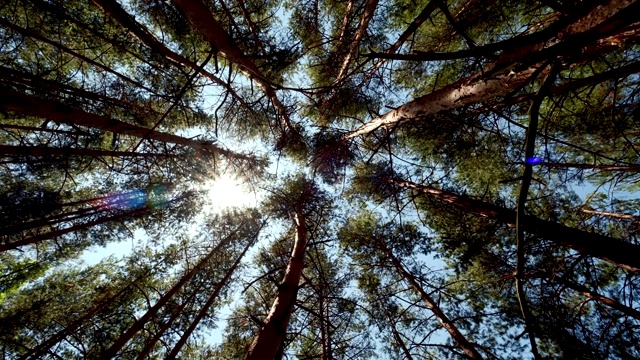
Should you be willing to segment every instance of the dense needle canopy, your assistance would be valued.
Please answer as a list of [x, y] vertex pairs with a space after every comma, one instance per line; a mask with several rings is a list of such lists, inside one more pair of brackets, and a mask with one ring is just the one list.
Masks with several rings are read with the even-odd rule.
[[640, 157], [640, 1], [626, 0], [89, 0], [8, 0], [0, 2], [0, 353], [3, 359], [546, 359], [632, 359], [640, 357], [640, 199], [637, 195]]

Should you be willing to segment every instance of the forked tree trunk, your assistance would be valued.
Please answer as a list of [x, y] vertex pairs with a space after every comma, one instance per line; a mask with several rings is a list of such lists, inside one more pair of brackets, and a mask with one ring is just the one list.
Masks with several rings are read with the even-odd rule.
[[285, 338], [288, 325], [297, 298], [298, 286], [301, 276], [304, 263], [305, 252], [308, 240], [308, 236], [305, 221], [305, 216], [300, 213], [296, 213], [296, 237], [291, 256], [285, 271], [284, 277], [281, 283], [278, 287], [278, 294], [272, 305], [271, 309], [260, 330], [250, 346], [244, 360], [257, 360], [274, 359], [279, 348], [282, 344]]
[[472, 359], [482, 359], [482, 357], [476, 348], [459, 330], [452, 320], [451, 321], [438, 305], [438, 304], [424, 289], [413, 274], [412, 274], [405, 269], [401, 262], [381, 240], [376, 239], [376, 242], [386, 256], [392, 263], [398, 272], [411, 286], [415, 290], [443, 327], [466, 355]]
[[100, 359], [113, 359], [123, 347], [155, 316], [159, 310], [169, 302], [194, 276], [210, 263], [211, 259], [232, 239], [239, 228], [222, 240], [204, 257], [189, 271], [184, 274], [177, 283], [176, 283], [144, 314], [134, 322], [134, 324], [117, 339], [116, 339], [112, 345], [101, 354]]
[[[523, 218], [523, 226], [526, 231], [552, 241], [558, 244], [573, 249], [582, 254], [608, 261], [629, 271], [636, 272], [640, 271], [640, 246], [618, 239], [566, 226], [552, 221], [540, 219], [526, 214]], [[516, 212], [493, 204], [469, 198], [429, 186], [414, 183], [397, 179], [388, 179], [389, 182], [401, 187], [418, 191], [427, 196], [436, 198], [449, 203], [462, 210], [505, 223], [511, 225], [515, 225]]]
[[334, 80], [334, 85], [339, 83], [346, 77], [349, 66], [357, 54], [360, 43], [366, 32], [370, 21], [373, 17], [376, 8], [378, 4], [378, 0], [366, 0], [362, 17], [349, 46], [349, 51], [345, 56], [339, 72], [335, 81]]
[[200, 309], [196, 316], [180, 338], [167, 357], [169, 359], [177, 358], [177, 356], [202, 319], [206, 316], [210, 308], [217, 299], [221, 291], [227, 284], [229, 280], [239, 265], [242, 259], [251, 246], [253, 245], [254, 241], [249, 241], [240, 255], [239, 254], [232, 266], [228, 269], [223, 278], [216, 286], [214, 290], [207, 300], [207, 301]]

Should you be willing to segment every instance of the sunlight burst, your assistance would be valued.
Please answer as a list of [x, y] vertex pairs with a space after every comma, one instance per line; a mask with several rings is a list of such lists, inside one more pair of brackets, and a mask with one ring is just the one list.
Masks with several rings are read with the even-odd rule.
[[247, 185], [233, 176], [227, 174], [223, 174], [216, 179], [205, 183], [204, 186], [207, 192], [210, 204], [208, 206], [208, 211], [217, 212], [227, 208], [234, 207], [240, 208], [249, 206], [256, 205], [257, 199], [255, 192], [251, 191]]

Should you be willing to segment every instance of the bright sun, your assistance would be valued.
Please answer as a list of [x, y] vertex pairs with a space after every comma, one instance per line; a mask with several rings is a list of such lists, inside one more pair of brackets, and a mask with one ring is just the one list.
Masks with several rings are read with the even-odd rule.
[[230, 175], [224, 174], [214, 180], [207, 182], [204, 186], [207, 190], [210, 202], [210, 210], [216, 212], [229, 207], [242, 207], [256, 205], [257, 201], [257, 197], [256, 193], [252, 191], [244, 184], [236, 178]]

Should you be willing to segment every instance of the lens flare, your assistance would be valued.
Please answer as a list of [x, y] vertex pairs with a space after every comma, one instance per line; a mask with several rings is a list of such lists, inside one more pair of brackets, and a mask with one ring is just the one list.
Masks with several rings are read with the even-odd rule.
[[536, 157], [530, 157], [532, 158], [528, 158], [524, 161], [528, 164], [535, 165], [540, 164], [543, 160], [542, 158]]
[[166, 206], [169, 202], [167, 198], [168, 192], [168, 187], [165, 185], [157, 185], [145, 190], [138, 189], [120, 192], [102, 197], [93, 201], [93, 204], [102, 209], [127, 209], [125, 210], [137, 209], [146, 206], [153, 208], [160, 208]]

